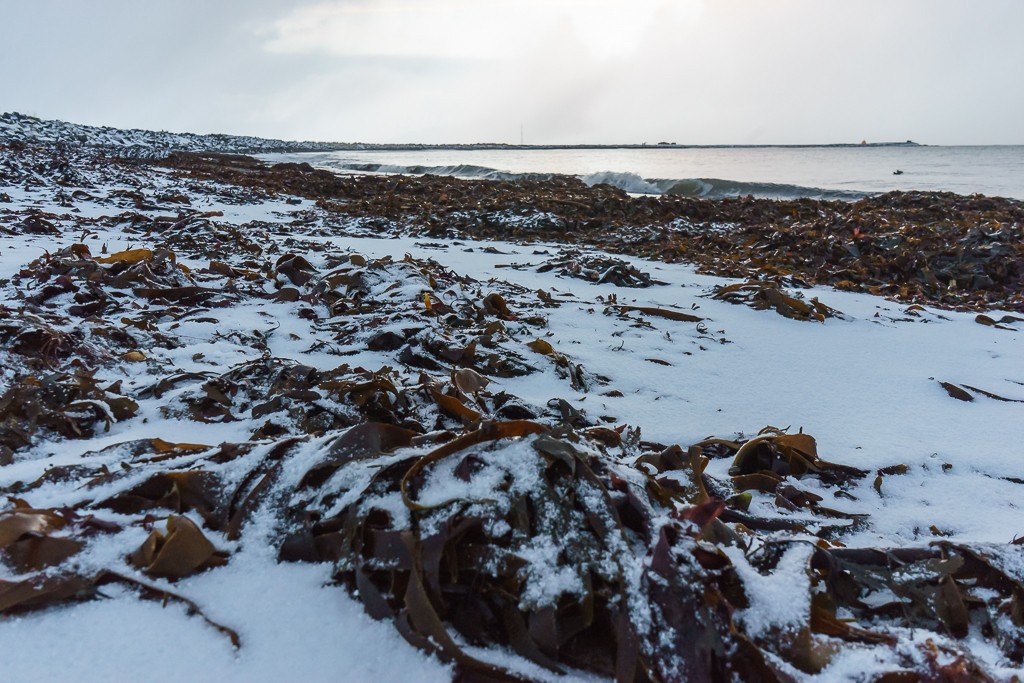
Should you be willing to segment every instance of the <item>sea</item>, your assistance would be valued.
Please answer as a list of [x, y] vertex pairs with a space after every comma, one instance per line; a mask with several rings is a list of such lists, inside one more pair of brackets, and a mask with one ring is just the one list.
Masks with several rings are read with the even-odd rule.
[[707, 198], [746, 196], [783, 199], [807, 197], [850, 201], [894, 190], [947, 191], [965, 195], [976, 194], [1024, 199], [1024, 146], [940, 146], [898, 144], [876, 145], [777, 147], [681, 147], [659, 146], [612, 148], [463, 148], [369, 149], [314, 153], [262, 155], [269, 161], [304, 161], [314, 166], [348, 174], [427, 174], [486, 179], [545, 178], [555, 174], [576, 175], [589, 184], [608, 183], [633, 194], [669, 194]]

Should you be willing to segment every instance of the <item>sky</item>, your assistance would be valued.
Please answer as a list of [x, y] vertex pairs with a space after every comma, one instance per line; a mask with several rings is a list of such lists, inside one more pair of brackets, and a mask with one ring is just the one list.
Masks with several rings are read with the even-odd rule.
[[1024, 144], [1024, 3], [1017, 0], [304, 0], [0, 0], [0, 110], [97, 125], [344, 142], [596, 144], [676, 142], [682, 144], [799, 144], [914, 140], [929, 144]]

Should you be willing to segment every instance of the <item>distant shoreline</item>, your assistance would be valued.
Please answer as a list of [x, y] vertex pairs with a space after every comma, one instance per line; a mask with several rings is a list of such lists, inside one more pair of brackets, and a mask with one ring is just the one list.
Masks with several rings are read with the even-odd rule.
[[0, 138], [15, 138], [21, 136], [55, 140], [63, 138], [90, 145], [103, 144], [103, 140], [119, 145], [145, 143], [166, 144], [170, 140], [174, 140], [173, 148], [194, 150], [202, 146], [211, 151], [225, 151], [228, 146], [245, 153], [296, 153], [350, 151], [495, 150], [605, 150], [628, 149], [707, 149], [844, 148], [911, 147], [928, 146], [909, 140], [897, 142], [802, 144], [679, 144], [672, 142], [621, 144], [565, 144], [457, 143], [379, 143], [296, 140], [287, 140], [219, 133], [209, 134], [181, 133], [78, 124], [40, 118], [15, 112], [0, 113]]
[[807, 144], [680, 144], [670, 143], [648, 144], [548, 144], [540, 145], [526, 144], [480, 143], [455, 144], [451, 143], [432, 144], [422, 143], [322, 143], [327, 146], [337, 146], [333, 151], [390, 151], [455, 150], [461, 151], [484, 150], [532, 151], [537, 150], [605, 150], [634, 149], [648, 150], [669, 149], [781, 149], [834, 148], [920, 147], [929, 146], [911, 141], [901, 142]]

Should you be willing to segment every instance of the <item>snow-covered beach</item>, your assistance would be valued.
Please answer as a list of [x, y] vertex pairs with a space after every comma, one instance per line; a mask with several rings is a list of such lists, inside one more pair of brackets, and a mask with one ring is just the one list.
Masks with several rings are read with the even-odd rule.
[[[981, 294], [927, 301], [928, 283], [889, 282], [919, 287], [900, 300], [802, 282], [799, 272], [754, 279], [714, 276], [695, 253], [664, 261], [606, 252], [539, 209], [460, 223], [424, 219], [423, 204], [444, 203], [431, 179], [394, 193], [387, 216], [372, 216], [374, 205], [216, 179], [206, 167], [116, 160], [118, 145], [146, 149], [112, 137], [99, 149], [57, 128], [45, 136], [0, 137], [0, 493], [0, 639], [4, 680], [338, 680], [511, 680], [939, 680], [1013, 680], [1024, 652], [1024, 511], [1020, 503], [1024, 397], [1024, 315], [1019, 311], [1020, 282], [986, 285], [1004, 306], [980, 307]], [[983, 231], [1021, 206], [1000, 202], [959, 219]], [[1019, 273], [1020, 223], [999, 225], [1016, 239], [997, 258]], [[223, 139], [220, 152], [277, 149]], [[176, 148], [178, 137], [154, 145], [154, 157]], [[247, 174], [263, 178], [265, 166], [246, 161]]]

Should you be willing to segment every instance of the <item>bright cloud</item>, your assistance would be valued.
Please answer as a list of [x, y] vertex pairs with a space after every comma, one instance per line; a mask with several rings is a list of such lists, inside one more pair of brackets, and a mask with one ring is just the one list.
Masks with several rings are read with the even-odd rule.
[[671, 13], [677, 20], [681, 15], [696, 22], [702, 6], [697, 0], [634, 0], [627, 2], [608, 0], [455, 0], [447, 2], [401, 0], [392, 2], [331, 2], [300, 8], [275, 22], [270, 30], [266, 47], [271, 51], [287, 53], [323, 52], [336, 55], [391, 56], [493, 60], [513, 59], [535, 49], [538, 42], [551, 35], [572, 35], [594, 56], [606, 58], [630, 54], [638, 48], [643, 36], [660, 14]]
[[176, 0], [172, 3], [125, 0], [6, 2], [0, 28], [0, 72], [8, 76], [0, 93], [0, 111], [14, 110], [85, 123], [367, 142], [518, 142], [521, 124], [530, 143], [677, 141], [691, 143], [796, 143], [912, 139], [935, 144], [1021, 143], [1024, 139], [1024, 90], [1017, 86], [1024, 57], [1024, 3], [1019, 0], [857, 0], [307, 0]]

